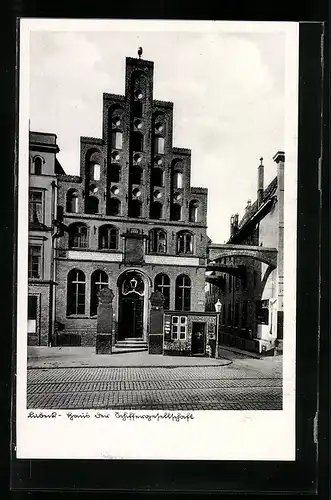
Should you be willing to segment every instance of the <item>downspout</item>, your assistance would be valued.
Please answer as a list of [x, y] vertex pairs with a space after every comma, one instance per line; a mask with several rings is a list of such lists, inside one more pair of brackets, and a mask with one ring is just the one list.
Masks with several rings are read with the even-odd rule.
[[54, 336], [55, 316], [55, 304], [56, 294], [54, 293], [55, 279], [55, 252], [57, 229], [54, 233], [55, 228], [54, 221], [56, 218], [57, 194], [57, 187], [56, 181], [53, 180], [51, 184], [52, 186], [52, 236], [51, 255], [50, 278], [50, 303], [49, 326], [49, 346], [52, 347], [56, 345], [56, 340]]

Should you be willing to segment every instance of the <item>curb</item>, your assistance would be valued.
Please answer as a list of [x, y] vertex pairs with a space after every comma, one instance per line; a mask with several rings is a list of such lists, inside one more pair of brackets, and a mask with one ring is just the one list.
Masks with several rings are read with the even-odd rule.
[[175, 368], [203, 367], [205, 368], [212, 367], [219, 367], [228, 366], [234, 362], [226, 358], [219, 358], [224, 360], [226, 362], [204, 365], [199, 364], [181, 365], [136, 365], [91, 365], [67, 366], [69, 365], [61, 366], [49, 366], [43, 367], [39, 366], [33, 367], [35, 366], [27, 366], [27, 370], [37, 370], [60, 369], [67, 369], [71, 368], [75, 369], [80, 368], [166, 368], [170, 369]]

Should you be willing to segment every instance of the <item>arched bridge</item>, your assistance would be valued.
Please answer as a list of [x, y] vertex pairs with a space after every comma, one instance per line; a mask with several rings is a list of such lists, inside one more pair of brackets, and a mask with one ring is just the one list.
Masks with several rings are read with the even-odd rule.
[[225, 257], [249, 257], [255, 259], [264, 263], [268, 265], [273, 269], [277, 267], [277, 249], [275, 248], [259, 246], [247, 245], [219, 244], [210, 244], [208, 247], [208, 262], [213, 262]]

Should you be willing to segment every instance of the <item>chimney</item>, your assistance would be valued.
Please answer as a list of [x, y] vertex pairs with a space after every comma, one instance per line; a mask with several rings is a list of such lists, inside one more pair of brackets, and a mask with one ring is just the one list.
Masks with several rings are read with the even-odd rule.
[[239, 219], [239, 214], [235, 214], [231, 216], [230, 223], [230, 235], [231, 237], [236, 233], [238, 229]]
[[257, 194], [257, 198], [258, 206], [260, 206], [261, 205], [263, 200], [264, 186], [264, 172], [263, 159], [261, 156], [260, 160], [260, 164], [258, 167], [258, 179]]
[[231, 215], [230, 220], [230, 236], [231, 238], [234, 234], [234, 215]]

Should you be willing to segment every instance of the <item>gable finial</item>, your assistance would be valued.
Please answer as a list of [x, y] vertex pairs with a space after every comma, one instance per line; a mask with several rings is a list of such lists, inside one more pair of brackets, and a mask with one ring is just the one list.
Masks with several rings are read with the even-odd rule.
[[140, 60], [143, 53], [143, 48], [141, 47], [138, 48], [138, 54]]

